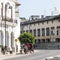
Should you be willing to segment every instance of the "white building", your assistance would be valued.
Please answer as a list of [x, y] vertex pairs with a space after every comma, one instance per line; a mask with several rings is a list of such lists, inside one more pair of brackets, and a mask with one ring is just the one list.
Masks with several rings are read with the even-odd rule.
[[[20, 30], [20, 29], [17, 29], [17, 27], [20, 23], [18, 24], [19, 21], [19, 5], [20, 5], [19, 2], [17, 2], [17, 0], [0, 0], [0, 45], [2, 45], [2, 46], [7, 46], [8, 49], [12, 48], [14, 51], [16, 47], [14, 39], [18, 37], [17, 35], [19, 35], [18, 33], [16, 33], [17, 31], [19, 32], [18, 30]], [[19, 46], [17, 45], [17, 46]], [[16, 37], [17, 36], [17, 37]]]

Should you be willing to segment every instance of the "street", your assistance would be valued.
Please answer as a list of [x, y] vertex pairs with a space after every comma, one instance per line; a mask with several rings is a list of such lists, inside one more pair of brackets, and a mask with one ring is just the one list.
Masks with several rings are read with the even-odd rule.
[[46, 58], [46, 57], [57, 56], [55, 55], [60, 55], [60, 50], [39, 50], [39, 52], [30, 54], [29, 55], [27, 54], [24, 56], [20, 56], [7, 59], [3, 59], [6, 60], [42, 60]]

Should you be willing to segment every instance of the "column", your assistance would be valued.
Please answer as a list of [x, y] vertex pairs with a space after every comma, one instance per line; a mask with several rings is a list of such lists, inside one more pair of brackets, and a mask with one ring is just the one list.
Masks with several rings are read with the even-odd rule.
[[3, 46], [5, 46], [5, 31], [3, 29], [3, 37], [4, 35], [3, 40]]
[[9, 48], [11, 48], [11, 32], [9, 32]]

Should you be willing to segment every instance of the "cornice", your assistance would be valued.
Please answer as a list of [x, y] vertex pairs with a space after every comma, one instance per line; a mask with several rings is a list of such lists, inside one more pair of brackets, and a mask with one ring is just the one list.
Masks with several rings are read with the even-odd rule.
[[29, 20], [25, 22], [21, 22], [20, 25], [26, 25], [30, 24], [39, 23], [47, 21], [58, 20], [60, 20], [60, 15], [56, 15], [58, 16], [54, 16], [51, 18], [46, 18], [48, 19], [44, 18], [46, 19], [36, 20]]
[[11, 0], [17, 5], [15, 6], [20, 6], [21, 4], [16, 0]]

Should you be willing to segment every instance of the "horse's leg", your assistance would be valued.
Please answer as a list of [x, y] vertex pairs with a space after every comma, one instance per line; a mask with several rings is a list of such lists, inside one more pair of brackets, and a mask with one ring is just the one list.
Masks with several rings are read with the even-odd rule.
[[34, 53], [34, 49], [32, 49], [33, 54]]

